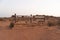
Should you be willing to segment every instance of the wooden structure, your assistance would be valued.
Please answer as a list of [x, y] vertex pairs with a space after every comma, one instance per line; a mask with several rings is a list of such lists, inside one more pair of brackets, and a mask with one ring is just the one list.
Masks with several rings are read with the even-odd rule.
[[40, 24], [43, 24], [45, 21], [45, 16], [43, 15], [36, 15], [34, 16], [33, 17], [33, 21], [35, 21]]
[[42, 24], [45, 22], [45, 16], [43, 15], [32, 15], [34, 16], [30, 15], [31, 16], [23, 15], [25, 16], [21, 15], [23, 16], [19, 16], [15, 14], [14, 16], [13, 14], [13, 20], [16, 24], [16, 20], [20, 21], [18, 22], [25, 21], [26, 23], [30, 23], [31, 25], [31, 23]]

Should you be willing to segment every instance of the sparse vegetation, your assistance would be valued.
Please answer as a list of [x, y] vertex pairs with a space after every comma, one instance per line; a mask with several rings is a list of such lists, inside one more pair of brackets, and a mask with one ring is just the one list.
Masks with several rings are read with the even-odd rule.
[[0, 21], [4, 21], [4, 19], [0, 18]]
[[54, 23], [50, 22], [48, 22], [48, 26], [50, 27], [56, 25]]
[[60, 20], [58, 20], [57, 23], [58, 26], [60, 26]]
[[11, 29], [14, 27], [14, 23], [11, 22], [9, 26], [10, 30]]
[[60, 20], [58, 20], [57, 23], [57, 28], [60, 29]]

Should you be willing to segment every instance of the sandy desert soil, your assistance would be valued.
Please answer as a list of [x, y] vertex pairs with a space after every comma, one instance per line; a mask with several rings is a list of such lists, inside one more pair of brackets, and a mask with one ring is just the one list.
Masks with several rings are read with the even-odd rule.
[[[50, 27], [45, 24], [47, 23], [44, 23], [44, 26], [36, 25], [35, 26], [33, 25], [23, 24], [24, 22], [23, 23], [19, 22], [22, 24], [15, 24], [13, 28], [11, 29], [9, 29], [9, 27], [10, 21], [0, 21], [0, 40], [60, 40], [60, 29], [58, 27], [60, 26], [52, 26]], [[53, 19], [53, 21], [54, 21], [54, 20]]]
[[0, 31], [0, 40], [60, 40], [60, 29], [59, 29], [54, 26], [55, 27], [51, 26], [53, 27], [43, 26], [36, 26], [32, 27], [24, 25], [15, 25], [13, 29], [6, 29], [8, 28], [4, 26], [8, 24], [7, 23], [9, 24], [9, 22], [6, 22], [5, 25], [2, 21], [2, 24], [0, 21], [1, 25], [3, 24], [2, 30], [1, 28]]

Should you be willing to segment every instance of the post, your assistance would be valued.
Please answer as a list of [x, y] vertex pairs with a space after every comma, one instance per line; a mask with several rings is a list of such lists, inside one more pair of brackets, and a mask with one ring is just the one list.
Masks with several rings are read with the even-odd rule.
[[15, 14], [12, 16], [13, 20], [12, 20], [15, 24], [16, 22], [16, 14]]
[[14, 18], [15, 22], [16, 24], [16, 13]]
[[30, 22], [31, 24], [32, 22], [32, 15], [31, 13]]

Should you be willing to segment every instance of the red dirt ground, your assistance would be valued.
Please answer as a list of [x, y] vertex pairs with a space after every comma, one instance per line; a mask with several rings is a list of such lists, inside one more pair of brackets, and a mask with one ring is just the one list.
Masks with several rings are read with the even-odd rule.
[[0, 40], [60, 40], [60, 30], [55, 27], [51, 27], [43, 26], [39, 27], [41, 26], [35, 27], [27, 27], [23, 25], [19, 26], [16, 26], [12, 29], [1, 29], [0, 32]]
[[10, 23], [9, 21], [0, 21], [0, 40], [60, 40], [60, 29], [57, 28], [57, 26], [50, 26], [52, 27], [44, 26], [34, 26], [24, 25], [20, 24], [22, 25], [15, 25], [13, 29], [8, 29], [8, 27]]

